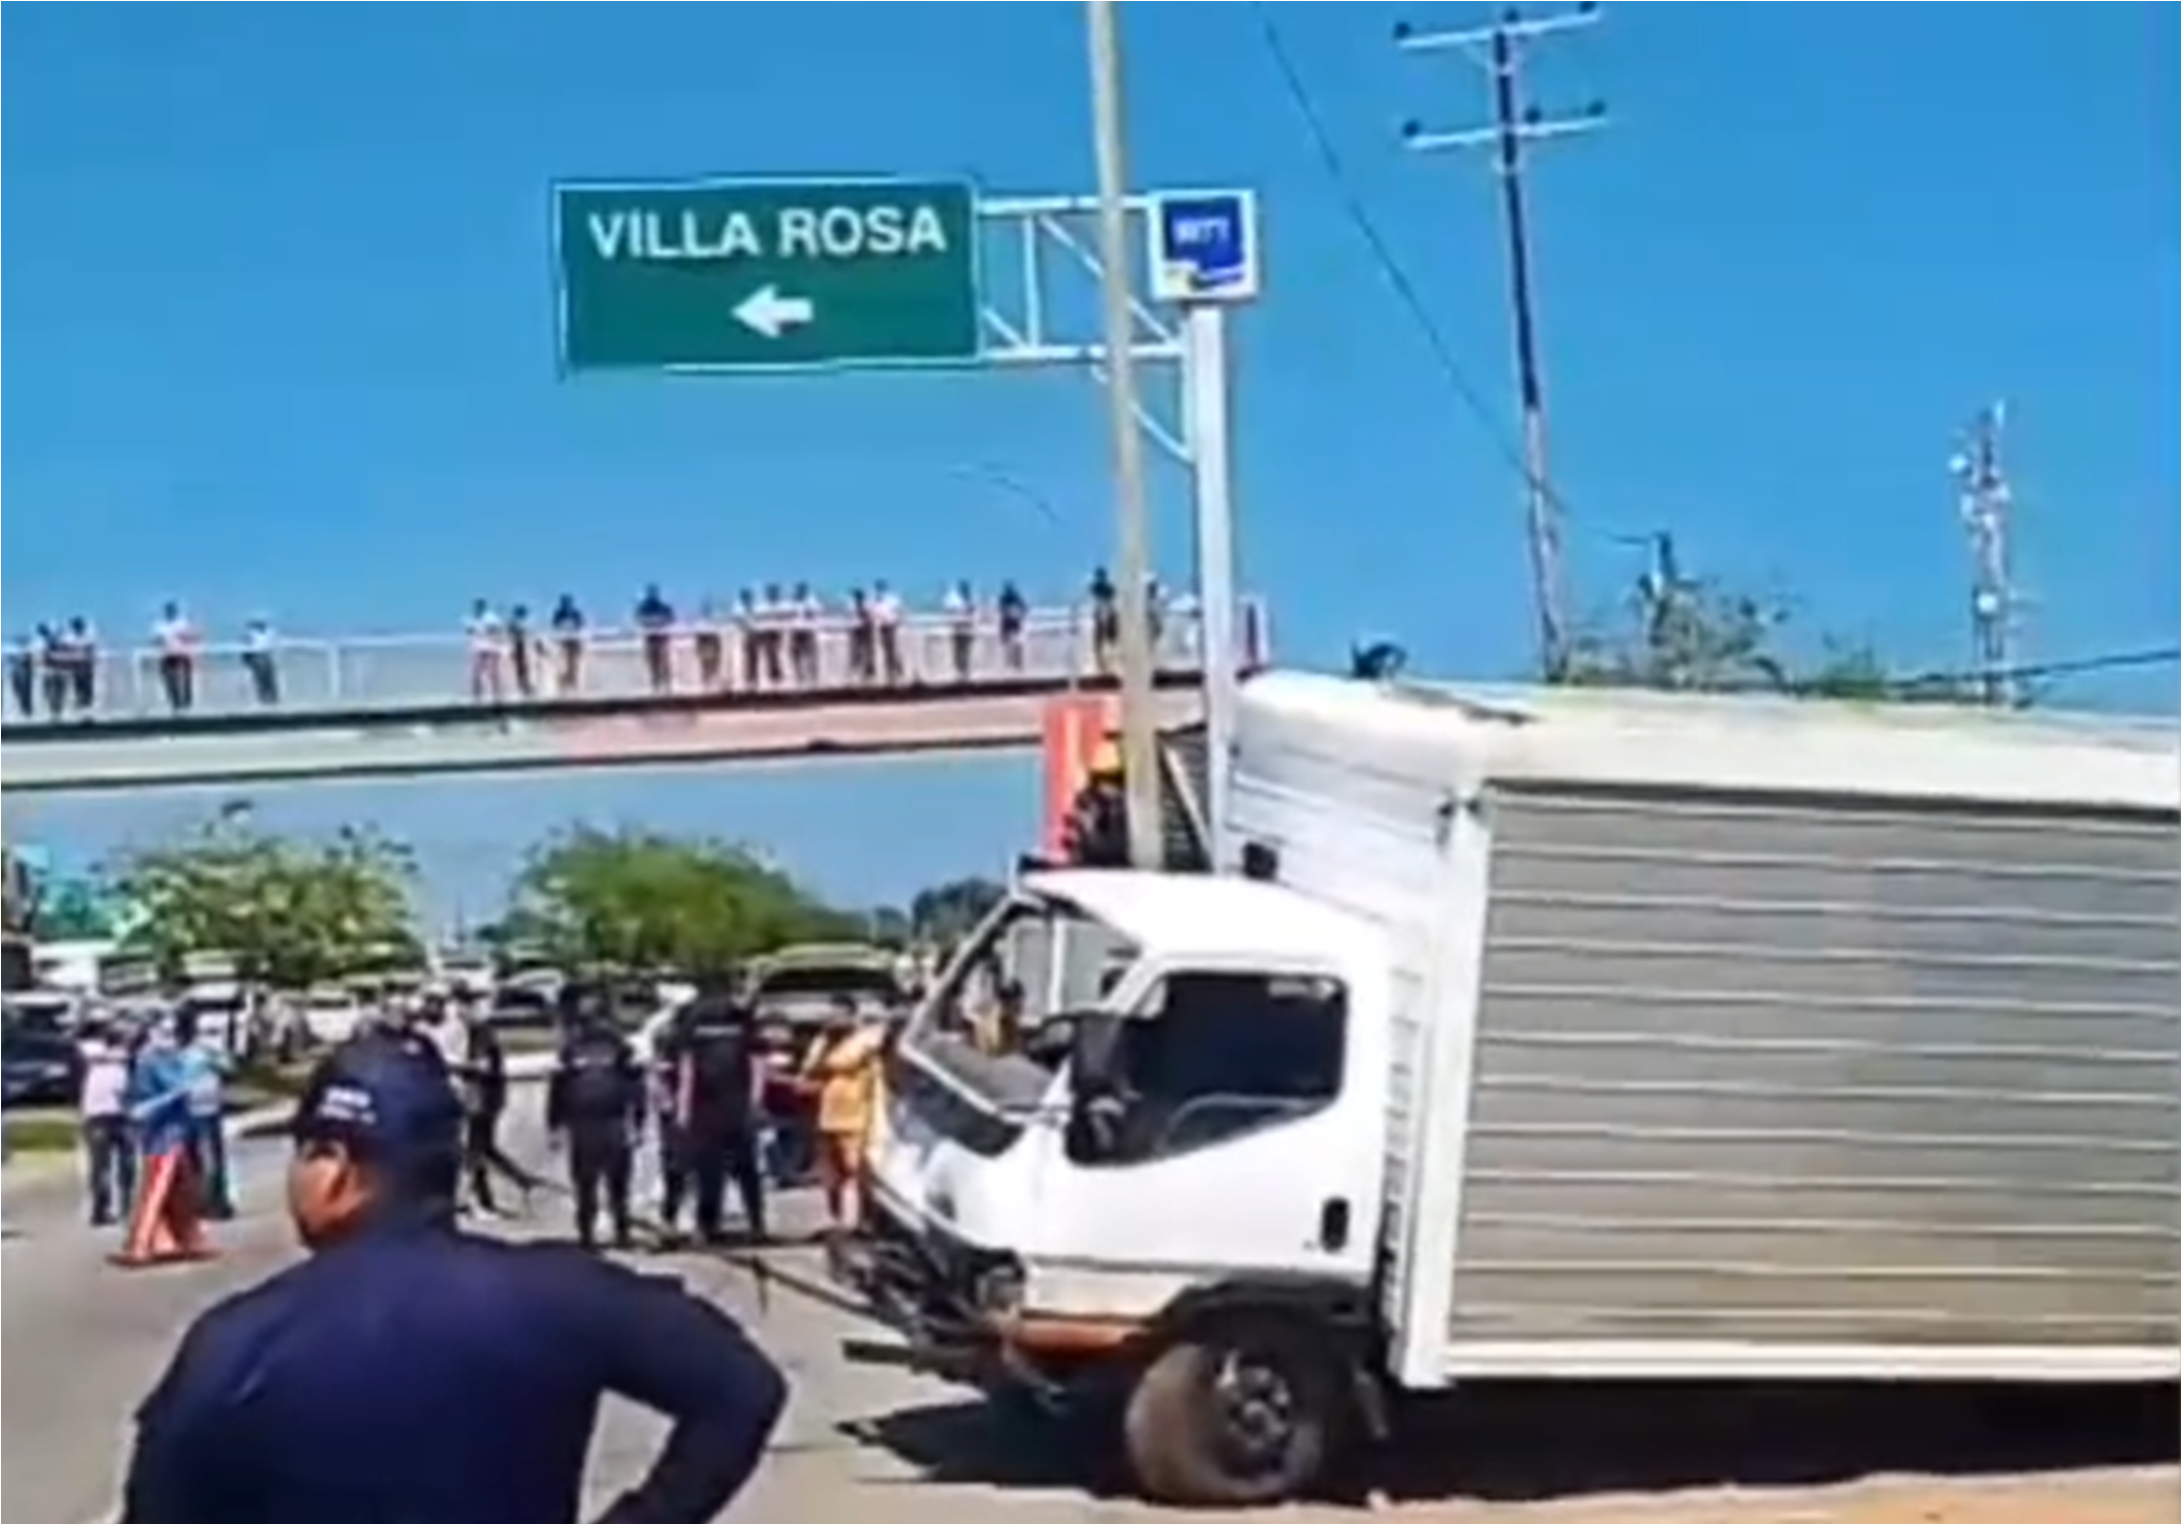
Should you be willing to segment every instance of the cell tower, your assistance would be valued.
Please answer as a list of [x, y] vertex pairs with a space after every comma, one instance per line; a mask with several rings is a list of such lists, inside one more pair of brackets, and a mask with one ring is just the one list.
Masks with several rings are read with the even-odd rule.
[[2015, 636], [2018, 595], [2013, 581], [2010, 547], [2012, 494], [2003, 465], [2005, 405], [1997, 402], [1980, 411], [1970, 426], [1963, 446], [1953, 457], [1949, 466], [1959, 488], [1961, 517], [1968, 535], [1972, 566], [1971, 603], [1972, 661], [1980, 700], [1987, 705], [2013, 707], [2020, 699]]
[[1548, 681], [1560, 679], [1568, 667], [1570, 648], [1560, 509], [1548, 477], [1546, 410], [1538, 341], [1525, 178], [1530, 149], [1541, 143], [1593, 130], [1605, 124], [1605, 107], [1595, 104], [1575, 115], [1550, 115], [1527, 99], [1523, 76], [1526, 49], [1541, 40], [1588, 26], [1600, 19], [1597, 3], [1580, 3], [1569, 9], [1533, 15], [1511, 6], [1485, 27], [1421, 34], [1404, 24], [1395, 30], [1396, 46], [1410, 52], [1454, 51], [1465, 55], [1485, 73], [1491, 85], [1491, 118], [1483, 125], [1455, 131], [1429, 131], [1414, 122], [1404, 127], [1405, 143], [1415, 151], [1483, 150], [1491, 155], [1500, 185], [1527, 492], [1528, 536], [1542, 667]]

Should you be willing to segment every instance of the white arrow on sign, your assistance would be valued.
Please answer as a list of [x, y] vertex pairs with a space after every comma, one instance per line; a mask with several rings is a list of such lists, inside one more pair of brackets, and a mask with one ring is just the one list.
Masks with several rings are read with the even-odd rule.
[[748, 328], [768, 339], [778, 339], [789, 329], [811, 323], [815, 317], [815, 307], [810, 299], [783, 295], [775, 285], [769, 283], [747, 297], [734, 310], [734, 316]]

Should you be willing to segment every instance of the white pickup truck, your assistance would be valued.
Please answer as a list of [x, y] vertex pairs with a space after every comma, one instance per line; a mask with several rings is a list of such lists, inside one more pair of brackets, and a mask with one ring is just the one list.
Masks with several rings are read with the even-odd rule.
[[[1232, 1507], [1307, 1493], [1351, 1438], [1399, 1436], [1402, 1400], [1480, 1378], [2171, 1380], [2177, 1375], [2178, 745], [2173, 723], [1569, 692], [1466, 692], [1270, 674], [1245, 687], [1230, 798], [1240, 876], [1081, 871], [1029, 876], [941, 979], [899, 1044], [875, 1159], [870, 1285], [935, 1370], [1119, 1420], [1142, 1489], [1171, 1503]], [[964, 1041], [960, 995], [1029, 923], [1090, 950], [1115, 976], [1086, 982], [1021, 1054], [990, 1055]]]

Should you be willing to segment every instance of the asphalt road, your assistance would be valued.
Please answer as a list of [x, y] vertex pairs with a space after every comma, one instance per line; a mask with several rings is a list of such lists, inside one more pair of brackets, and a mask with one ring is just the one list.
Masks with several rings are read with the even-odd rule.
[[[107, 1518], [115, 1502], [134, 1406], [156, 1378], [189, 1320], [210, 1303], [267, 1275], [294, 1256], [281, 1206], [284, 1143], [238, 1141], [232, 1154], [241, 1218], [213, 1228], [220, 1257], [206, 1264], [131, 1272], [104, 1263], [116, 1235], [83, 1225], [74, 1174], [53, 1161], [0, 1177], [7, 1231], [0, 1250], [0, 1336], [8, 1377], [0, 1438], [0, 1518], [73, 1522]], [[796, 1394], [764, 1474], [730, 1519], [1031, 1519], [1011, 1488], [933, 1480], [990, 1471], [979, 1446], [958, 1444], [955, 1432], [983, 1430], [982, 1412], [955, 1394], [889, 1366], [844, 1361], [842, 1344], [877, 1339], [879, 1331], [828, 1298], [816, 1251], [778, 1251], [779, 1276], [760, 1311], [747, 1270], [699, 1255], [650, 1257], [737, 1312], [789, 1371]], [[661, 1438], [659, 1421], [637, 1409], [610, 1407], [594, 1453], [591, 1481], [600, 1501], [633, 1482]], [[548, 1163], [535, 1091], [519, 1091], [507, 1134], [511, 1152], [530, 1165]], [[567, 1233], [565, 1197], [542, 1197], [536, 1220], [508, 1223], [511, 1234]], [[1080, 1496], [1054, 1490], [1051, 1519], [1087, 1519]], [[785, 1227], [811, 1226], [812, 1203], [789, 1201]], [[906, 1415], [906, 1430], [886, 1429]]]
[[[1813, 1406], [1807, 1395], [1769, 1404], [1744, 1395], [1633, 1400], [1593, 1392], [1460, 1408], [1420, 1447], [1378, 1515], [1437, 1520], [2174, 1520], [2173, 1403], [2147, 1411], [2066, 1400], [2026, 1413], [1998, 1447], [1950, 1429], [1947, 1408], [1859, 1398], [1846, 1411]], [[816, 1251], [784, 1250], [769, 1257], [779, 1272], [761, 1311], [747, 1270], [699, 1255], [650, 1257], [738, 1314], [789, 1372], [794, 1399], [760, 1475], [726, 1519], [746, 1521], [1028, 1522], [1175, 1518], [1087, 1491], [1098, 1461], [887, 1360], [885, 1334], [827, 1292]], [[8, 1378], [0, 1421], [0, 1518], [71, 1523], [110, 1517], [133, 1410], [196, 1311], [282, 1265], [294, 1254], [279, 1204], [284, 1145], [242, 1142], [235, 1155], [243, 1219], [218, 1229], [221, 1258], [205, 1265], [126, 1273], [104, 1264], [114, 1238], [81, 1225], [71, 1176], [48, 1169], [4, 1177], [7, 1236], [0, 1249], [0, 1345]], [[650, 1414], [610, 1405], [593, 1452], [591, 1482], [597, 1503], [630, 1484], [655, 1451], [662, 1428]], [[508, 1140], [518, 1159], [546, 1160], [535, 1090], [520, 1093]], [[537, 1220], [509, 1225], [518, 1234], [567, 1232], [565, 1199], [546, 1198]], [[1291, 1519], [1363, 1518], [1322, 1507], [1272, 1516]], [[794, 1230], [813, 1204], [790, 1201], [783, 1226]]]

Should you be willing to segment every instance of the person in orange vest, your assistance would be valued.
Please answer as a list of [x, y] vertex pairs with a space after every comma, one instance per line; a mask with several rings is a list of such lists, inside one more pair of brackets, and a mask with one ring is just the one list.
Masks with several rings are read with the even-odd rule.
[[820, 1182], [831, 1232], [838, 1234], [854, 1229], [860, 1217], [860, 1187], [869, 1135], [878, 1112], [885, 1031], [878, 1024], [861, 1021], [854, 999], [843, 995], [835, 999], [835, 1015], [812, 1045], [803, 1068], [803, 1078], [817, 1091], [817, 1135]]
[[1119, 747], [1111, 738], [1101, 742], [1088, 760], [1086, 781], [1072, 801], [1062, 827], [1063, 849], [1067, 862], [1074, 867], [1121, 868], [1130, 866], [1127, 801], [1122, 754]]

